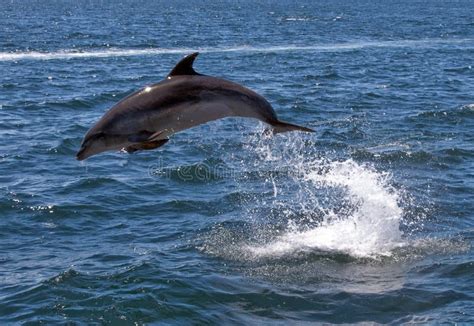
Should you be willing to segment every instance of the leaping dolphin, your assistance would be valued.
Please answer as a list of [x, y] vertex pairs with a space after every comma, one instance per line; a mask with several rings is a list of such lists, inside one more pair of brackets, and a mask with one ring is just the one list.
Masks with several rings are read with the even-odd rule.
[[221, 118], [230, 117], [240, 117], [255, 118], [270, 125], [274, 133], [298, 130], [313, 133], [312, 129], [279, 121], [275, 112], [269, 102], [252, 90], [230, 81], [197, 73], [193, 68], [193, 63], [198, 54], [198, 51], [185, 57], [176, 65], [165, 79], [158, 83], [144, 88], [126, 97], [115, 105], [86, 133], [76, 157], [79, 161], [105, 151], [123, 149], [129, 153], [141, 150], [149, 150], [157, 148], [165, 144], [169, 136], [180, 131]]

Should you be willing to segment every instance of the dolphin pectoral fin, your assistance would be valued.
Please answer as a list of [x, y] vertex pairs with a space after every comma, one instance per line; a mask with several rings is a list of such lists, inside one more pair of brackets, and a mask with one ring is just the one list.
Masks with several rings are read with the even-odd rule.
[[124, 149], [126, 152], [131, 153], [141, 150], [152, 150], [156, 148], [160, 147], [167, 143], [170, 139], [162, 139], [160, 140], [152, 141], [135, 144], [129, 146]]
[[149, 138], [147, 139], [149, 142], [153, 141], [164, 140], [162, 139], [158, 139], [160, 135], [164, 133], [165, 131], [166, 130], [163, 130], [156, 132], [149, 136]]
[[136, 143], [139, 143], [147, 141], [150, 137], [150, 136], [154, 134], [153, 132], [143, 130], [139, 132], [138, 133], [129, 135], [128, 137], [128, 141]]
[[136, 143], [151, 142], [149, 141], [159, 140], [157, 139], [164, 131], [165, 130], [156, 131], [158, 132], [153, 132], [145, 130], [144, 130], [135, 134], [129, 135], [127, 139], [131, 142]]

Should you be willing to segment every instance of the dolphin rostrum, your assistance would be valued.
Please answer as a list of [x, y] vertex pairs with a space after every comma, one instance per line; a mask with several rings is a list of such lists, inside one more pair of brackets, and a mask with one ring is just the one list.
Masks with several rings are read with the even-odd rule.
[[174, 67], [165, 80], [137, 91], [123, 99], [110, 109], [87, 133], [76, 156], [78, 160], [83, 160], [91, 156], [105, 151], [123, 149], [129, 153], [141, 150], [150, 150], [164, 145], [168, 140], [169, 136], [180, 131], [221, 118], [230, 117], [240, 117], [255, 118], [270, 125], [274, 133], [296, 130], [311, 132], [311, 129], [279, 121], [275, 112], [269, 102], [260, 95], [249, 89], [230, 81], [197, 73], [193, 68], [193, 63], [198, 54], [197, 52], [185, 57]]

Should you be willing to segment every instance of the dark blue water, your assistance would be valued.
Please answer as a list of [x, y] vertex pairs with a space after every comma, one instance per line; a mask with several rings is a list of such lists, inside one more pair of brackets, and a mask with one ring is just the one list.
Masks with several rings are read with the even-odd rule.
[[[69, 322], [84, 324], [214, 323], [267, 324], [295, 322], [474, 323], [474, 52], [474, 1], [406, 1], [231, 2], [193, 1], [5, 1], [0, 4], [0, 324], [59, 324]], [[194, 67], [200, 72], [233, 80], [259, 92], [271, 102], [281, 119], [315, 128], [315, 134], [293, 133], [264, 137], [264, 124], [252, 120], [234, 119], [222, 120], [179, 133], [159, 150], [133, 154], [108, 152], [80, 163], [73, 158], [86, 131], [117, 101], [136, 89], [161, 80], [182, 56], [198, 49], [201, 53]]]

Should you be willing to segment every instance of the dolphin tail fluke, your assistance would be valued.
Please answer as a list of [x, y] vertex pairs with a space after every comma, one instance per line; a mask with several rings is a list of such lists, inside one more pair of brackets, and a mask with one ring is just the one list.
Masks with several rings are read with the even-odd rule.
[[314, 130], [309, 128], [288, 123], [280, 121], [278, 121], [271, 123], [271, 124], [273, 128], [273, 133], [279, 133], [291, 131], [299, 131], [310, 132], [314, 132]]

